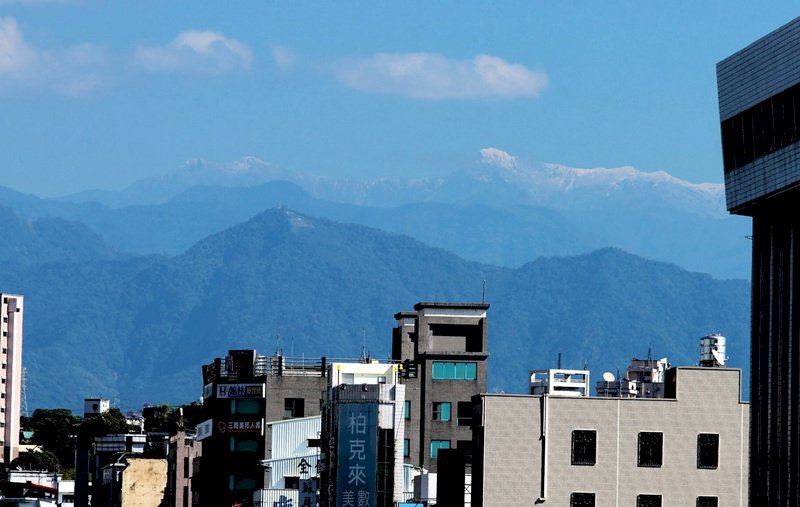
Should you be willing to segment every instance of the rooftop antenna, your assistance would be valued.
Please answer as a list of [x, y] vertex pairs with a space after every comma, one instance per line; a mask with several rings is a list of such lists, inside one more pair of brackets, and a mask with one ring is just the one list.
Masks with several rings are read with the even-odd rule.
[[588, 361], [585, 359], [584, 358], [583, 370], [587, 370], [588, 368]]
[[276, 348], [275, 355], [278, 356], [282, 355], [280, 347], [280, 336], [278, 335], [276, 335]]
[[561, 369], [562, 363], [562, 355], [560, 351], [558, 354], [557, 364], [557, 368], [560, 369]]
[[649, 345], [648, 348], [648, 354], [647, 359], [649, 363], [652, 359], [651, 352], [651, 345]]
[[362, 328], [362, 343], [360, 359], [361, 361], [365, 361], [366, 359], [365, 339], [365, 335], [366, 333], [365, 328]]
[[21, 399], [22, 397], [22, 407], [25, 417], [29, 417], [28, 411], [27, 396], [27, 368], [23, 367], [22, 372]]
[[486, 291], [487, 281], [484, 277], [482, 284], [482, 303], [485, 304], [486, 302]]

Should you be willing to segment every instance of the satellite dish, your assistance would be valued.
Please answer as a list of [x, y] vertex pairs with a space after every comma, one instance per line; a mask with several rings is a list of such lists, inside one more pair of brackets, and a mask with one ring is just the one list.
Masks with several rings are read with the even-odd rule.
[[609, 372], [604, 372], [602, 376], [603, 380], [607, 382], [613, 382], [615, 381], [615, 377], [613, 373]]
[[725, 361], [726, 359], [724, 355], [717, 350], [713, 349], [712, 348], [711, 352], [715, 360], [720, 366], [724, 366], [725, 365]]

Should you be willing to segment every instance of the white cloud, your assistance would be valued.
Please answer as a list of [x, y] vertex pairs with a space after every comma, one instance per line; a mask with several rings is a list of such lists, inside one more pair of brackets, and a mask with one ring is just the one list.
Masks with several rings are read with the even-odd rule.
[[134, 59], [137, 65], [144, 70], [153, 72], [162, 71], [179, 71], [203, 74], [217, 75], [239, 69], [248, 70], [252, 64], [252, 54], [248, 46], [236, 40], [227, 38], [216, 32], [209, 31], [189, 30], [181, 33], [171, 42], [165, 46], [149, 47], [143, 46], [136, 49]]
[[485, 164], [506, 169], [512, 169], [517, 167], [517, 158], [502, 150], [491, 147], [480, 149], [481, 158], [481, 162]]
[[59, 93], [70, 96], [84, 95], [90, 93], [103, 85], [107, 80], [108, 55], [104, 48], [89, 44], [80, 44], [57, 50], [48, 50], [36, 48], [25, 41], [21, 31], [13, 18], [0, 18], [0, 92], [35, 89]]
[[18, 5], [29, 6], [52, 5], [52, 4], [61, 5], [76, 4], [80, 2], [80, 0], [0, 0], [0, 5]]
[[509, 63], [498, 57], [482, 54], [466, 60], [449, 59], [440, 54], [432, 53], [380, 53], [365, 59], [347, 59], [335, 63], [329, 67], [339, 81], [349, 87], [369, 92], [393, 94], [428, 100], [504, 98], [536, 98], [548, 85], [547, 73], [528, 69], [521, 64]]
[[285, 47], [277, 45], [272, 45], [272, 55], [275, 62], [279, 69], [284, 70], [289, 70], [295, 66], [297, 58], [293, 51]]

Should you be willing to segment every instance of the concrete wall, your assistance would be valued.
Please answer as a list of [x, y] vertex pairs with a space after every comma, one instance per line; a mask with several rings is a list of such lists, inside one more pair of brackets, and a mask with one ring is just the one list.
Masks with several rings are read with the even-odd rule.
[[158, 507], [161, 503], [166, 485], [167, 471], [167, 461], [163, 459], [129, 459], [129, 463], [122, 476], [122, 507]]
[[[574, 492], [594, 493], [597, 506], [635, 505], [638, 494], [661, 494], [664, 506], [694, 505], [698, 496], [718, 496], [720, 506], [747, 505], [749, 406], [740, 402], [740, 370], [701, 368], [680, 368], [677, 372], [677, 399], [585, 398], [489, 395], [482, 395], [482, 494], [483, 507], [528, 504], [539, 497], [543, 504], [563, 506], [570, 504], [570, 495]], [[663, 432], [663, 462], [661, 468], [638, 467], [638, 433], [648, 431]], [[572, 430], [593, 430], [597, 431], [596, 462], [594, 466], [571, 465]], [[697, 436], [701, 433], [715, 433], [720, 435], [719, 466], [715, 469], [697, 469]], [[541, 446], [542, 418], [546, 429], [546, 447]], [[542, 476], [547, 487], [542, 490]]]
[[[284, 404], [286, 398], [304, 398], [304, 412], [303, 417], [316, 416], [320, 415], [320, 402], [327, 387], [327, 378], [320, 376], [266, 376], [266, 408], [265, 421], [270, 422], [284, 419]], [[271, 458], [271, 426], [266, 426], [265, 431], [265, 440], [267, 444], [266, 455], [267, 459]]]

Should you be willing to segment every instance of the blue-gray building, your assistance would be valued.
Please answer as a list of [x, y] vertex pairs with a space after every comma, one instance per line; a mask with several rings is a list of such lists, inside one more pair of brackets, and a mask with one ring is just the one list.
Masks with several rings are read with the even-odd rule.
[[727, 208], [732, 213], [749, 216], [753, 218], [751, 361], [750, 505], [800, 506], [800, 142], [800, 18], [797, 18], [717, 64], [717, 73]]

